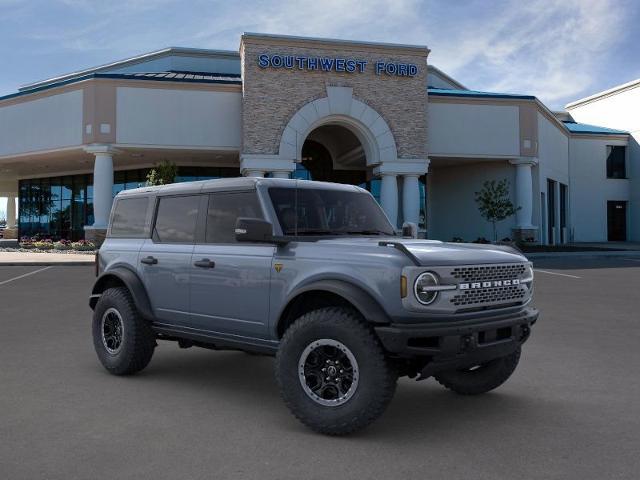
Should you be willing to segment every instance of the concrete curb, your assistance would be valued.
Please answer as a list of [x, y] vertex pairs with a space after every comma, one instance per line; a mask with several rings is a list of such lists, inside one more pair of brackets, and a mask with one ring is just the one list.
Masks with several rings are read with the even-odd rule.
[[550, 258], [577, 257], [599, 257], [597, 258], [606, 257], [625, 257], [640, 258], [640, 250], [622, 250], [620, 251], [594, 251], [572, 252], [546, 252], [524, 253], [526, 257], [531, 259]]

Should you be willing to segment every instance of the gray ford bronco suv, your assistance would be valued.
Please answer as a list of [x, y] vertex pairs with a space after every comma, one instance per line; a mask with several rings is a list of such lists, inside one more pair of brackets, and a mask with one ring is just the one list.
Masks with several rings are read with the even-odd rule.
[[174, 341], [184, 348], [234, 349], [275, 355], [276, 380], [285, 403], [300, 421], [321, 434], [342, 435], [363, 428], [381, 415], [392, 398], [399, 375], [420, 379], [432, 377], [449, 390], [466, 395], [482, 394], [499, 386], [512, 375], [538, 313], [530, 304], [533, 287], [533, 268], [524, 256], [510, 247], [444, 243], [398, 236], [371, 194], [356, 186], [284, 179], [234, 178], [150, 187], [120, 192], [115, 198], [106, 239], [96, 258], [97, 278], [89, 301], [93, 314], [93, 343], [100, 361], [112, 375], [135, 374], [147, 366], [159, 341]]

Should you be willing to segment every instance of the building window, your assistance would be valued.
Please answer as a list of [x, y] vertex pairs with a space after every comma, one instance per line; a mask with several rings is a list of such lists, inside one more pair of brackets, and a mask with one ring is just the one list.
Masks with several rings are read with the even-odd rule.
[[[93, 177], [90, 173], [70, 176], [19, 180], [19, 236], [38, 236], [43, 238], [76, 240], [84, 238], [84, 226], [94, 224], [93, 207]], [[239, 169], [234, 167], [189, 167], [179, 166], [176, 182], [190, 181], [240, 176]], [[149, 168], [114, 172], [113, 196], [123, 190], [144, 186]]]
[[626, 146], [607, 146], [607, 178], [612, 179], [626, 179]]

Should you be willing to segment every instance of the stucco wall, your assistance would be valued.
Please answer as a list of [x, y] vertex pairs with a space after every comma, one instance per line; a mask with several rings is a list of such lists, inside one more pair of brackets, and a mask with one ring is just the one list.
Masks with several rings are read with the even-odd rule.
[[628, 173], [630, 180], [630, 191], [628, 225], [629, 240], [640, 241], [640, 84], [633, 88], [622, 91], [616, 93], [576, 107], [569, 108], [570, 113], [576, 121], [617, 129], [629, 131], [631, 135], [628, 147]]
[[[467, 241], [472, 241], [479, 237], [484, 237], [492, 241], [492, 226], [480, 216], [475, 199], [475, 192], [480, 190], [485, 180], [494, 180], [508, 179], [510, 186], [511, 201], [515, 203], [514, 187], [515, 183], [515, 167], [504, 161], [484, 161], [475, 163], [452, 166], [430, 168], [429, 174], [430, 178], [427, 209], [431, 209], [429, 217], [428, 234], [429, 238], [448, 241], [455, 237], [460, 237]], [[498, 223], [498, 239], [512, 236], [511, 228], [515, 225], [515, 216]]]
[[574, 240], [580, 242], [596, 242], [607, 241], [607, 200], [630, 201], [630, 181], [623, 179], [606, 179], [606, 145], [626, 145], [625, 141], [616, 140], [580, 138], [572, 138], [570, 148], [571, 175], [570, 194], [570, 202], [573, 207], [570, 212], [571, 224], [574, 234]]
[[29, 101], [0, 106], [0, 156], [80, 145], [82, 140], [83, 94], [81, 89]]
[[[427, 73], [426, 54], [409, 53], [401, 48], [394, 50], [388, 48], [376, 51], [357, 44], [345, 43], [326, 45], [313, 42], [292, 42], [296, 45], [274, 44], [270, 39], [243, 38], [241, 53], [243, 60], [243, 154], [278, 154], [281, 136], [286, 125], [295, 112], [309, 102], [327, 96], [327, 86], [344, 86], [353, 88], [353, 97], [365, 103], [383, 117], [392, 131], [398, 150], [398, 157], [426, 159], [426, 112], [427, 106], [426, 77]], [[258, 57], [262, 53], [288, 55], [339, 58], [354, 58], [369, 61], [365, 73], [350, 73], [315, 71], [281, 68], [259, 68]], [[411, 63], [418, 65], [418, 74], [413, 77], [375, 75], [374, 62], [379, 61]]]
[[241, 139], [241, 93], [194, 90], [179, 90], [152, 88], [118, 87], [117, 92], [117, 144], [125, 144], [170, 146], [208, 147], [233, 150], [239, 150]]
[[519, 111], [518, 106], [509, 105], [505, 106], [495, 105], [430, 102], [428, 112], [428, 134], [429, 155], [433, 156], [442, 155], [453, 155], [457, 156], [474, 155], [486, 155], [511, 156], [516, 157], [520, 155], [519, 138]]

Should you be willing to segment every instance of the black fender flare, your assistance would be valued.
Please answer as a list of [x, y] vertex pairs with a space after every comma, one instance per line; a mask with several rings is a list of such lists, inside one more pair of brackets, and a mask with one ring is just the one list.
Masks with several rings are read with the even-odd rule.
[[96, 281], [93, 287], [89, 303], [90, 306], [93, 310], [99, 298], [109, 284], [111, 280], [115, 279], [124, 284], [129, 291], [139, 312], [145, 319], [152, 320], [154, 317], [149, 298], [143, 283], [137, 274], [128, 268], [124, 267], [116, 267], [101, 274]]
[[278, 318], [278, 323], [280, 323], [283, 314], [287, 308], [296, 297], [306, 292], [313, 291], [326, 291], [342, 297], [350, 303], [362, 314], [366, 321], [378, 324], [390, 324], [390, 318], [378, 301], [362, 288], [347, 281], [332, 279], [325, 279], [312, 282], [292, 291], [285, 301], [285, 305], [279, 313]]

